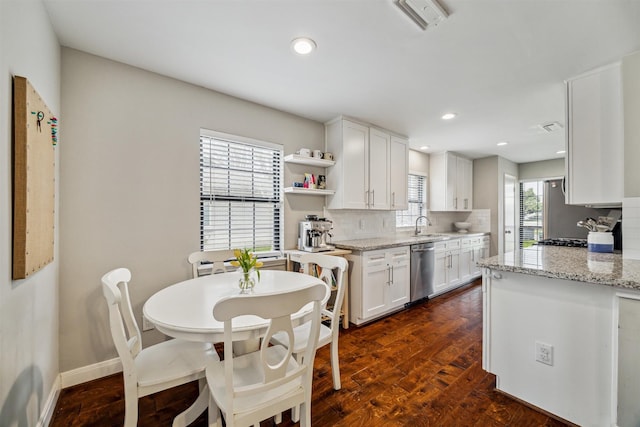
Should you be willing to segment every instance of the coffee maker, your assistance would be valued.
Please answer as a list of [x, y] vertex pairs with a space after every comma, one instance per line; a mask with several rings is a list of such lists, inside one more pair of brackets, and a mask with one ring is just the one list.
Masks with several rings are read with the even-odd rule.
[[332, 245], [328, 244], [327, 242], [332, 236], [330, 232], [332, 230], [333, 226], [332, 222], [324, 218], [319, 218], [315, 215], [307, 215], [305, 221], [301, 221], [299, 224], [298, 249], [303, 251], [312, 252], [330, 251], [336, 248]]

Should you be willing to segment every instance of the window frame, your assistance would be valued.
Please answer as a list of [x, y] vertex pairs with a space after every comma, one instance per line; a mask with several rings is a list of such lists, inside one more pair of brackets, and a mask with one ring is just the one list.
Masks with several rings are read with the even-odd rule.
[[[520, 180], [518, 188], [519, 192], [518, 200], [519, 204], [518, 221], [518, 227], [519, 247], [522, 248], [530, 246], [534, 242], [544, 239], [546, 234], [546, 225], [545, 192], [544, 179], [528, 179]], [[536, 211], [537, 217], [534, 225], [529, 224], [525, 225], [525, 221], [532, 221], [526, 217], [525, 212], [525, 204], [526, 192], [524, 187], [533, 184], [536, 186], [536, 203], [537, 207]], [[531, 237], [524, 235], [531, 228]]]
[[[281, 256], [284, 244], [284, 210], [283, 193], [284, 171], [284, 149], [283, 145], [256, 139], [201, 128], [199, 136], [199, 250], [234, 249], [238, 247], [229, 238], [225, 247], [214, 247], [206, 245], [205, 214], [205, 203], [215, 200], [231, 202], [243, 202], [273, 204], [277, 205], [277, 217], [273, 222], [273, 238], [271, 250], [257, 252], [259, 257]], [[207, 194], [203, 187], [205, 170], [212, 176], [214, 167], [205, 165], [203, 154], [203, 143], [202, 138], [225, 141], [232, 144], [237, 144], [245, 146], [254, 146], [260, 149], [272, 150], [277, 153], [279, 171], [274, 171], [274, 183], [277, 187], [274, 192], [274, 198], [265, 199], [254, 196], [249, 197], [241, 195], [216, 195], [212, 188]], [[231, 211], [227, 218], [230, 225], [232, 221]], [[256, 235], [255, 223], [252, 234]], [[252, 188], [255, 182], [252, 177]]]

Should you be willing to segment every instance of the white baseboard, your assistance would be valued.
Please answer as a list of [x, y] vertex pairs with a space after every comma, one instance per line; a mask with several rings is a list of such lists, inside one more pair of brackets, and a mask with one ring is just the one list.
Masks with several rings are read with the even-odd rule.
[[116, 358], [86, 366], [69, 371], [64, 372], [60, 374], [61, 384], [61, 388], [65, 388], [114, 374], [122, 371], [122, 366], [119, 358]]
[[55, 380], [49, 395], [42, 410], [40, 418], [35, 427], [45, 427], [49, 425], [54, 415], [55, 409], [60, 392], [61, 388], [60, 383], [61, 383], [59, 374]]

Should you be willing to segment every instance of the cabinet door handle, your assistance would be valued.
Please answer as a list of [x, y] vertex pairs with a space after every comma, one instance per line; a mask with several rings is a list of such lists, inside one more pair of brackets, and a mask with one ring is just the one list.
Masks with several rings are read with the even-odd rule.
[[394, 280], [394, 267], [392, 266], [390, 267], [391, 271], [391, 284], [393, 284]]
[[368, 208], [369, 204], [369, 190], [365, 190], [365, 204]]
[[387, 271], [388, 272], [388, 276], [387, 285], [390, 286], [391, 284], [391, 268], [392, 267], [388, 266]]

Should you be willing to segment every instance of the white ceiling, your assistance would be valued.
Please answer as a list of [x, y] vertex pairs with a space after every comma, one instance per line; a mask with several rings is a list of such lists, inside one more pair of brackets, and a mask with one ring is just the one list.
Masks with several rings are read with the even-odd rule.
[[[60, 44], [322, 122], [342, 113], [409, 136], [412, 148], [430, 145], [428, 152], [447, 150], [460, 152], [474, 158], [498, 154], [517, 163], [563, 157], [555, 152], [564, 147], [564, 131], [546, 134], [537, 125], [555, 120], [565, 126], [564, 79], [612, 62], [640, 48], [640, 0], [440, 0], [451, 16], [441, 24], [423, 31], [389, 0], [44, 0]], [[303, 35], [314, 39], [319, 48], [309, 57], [296, 56], [290, 49], [290, 40]], [[459, 116], [446, 122], [439, 117], [450, 110]], [[499, 141], [509, 141], [506, 147], [495, 146]]]

